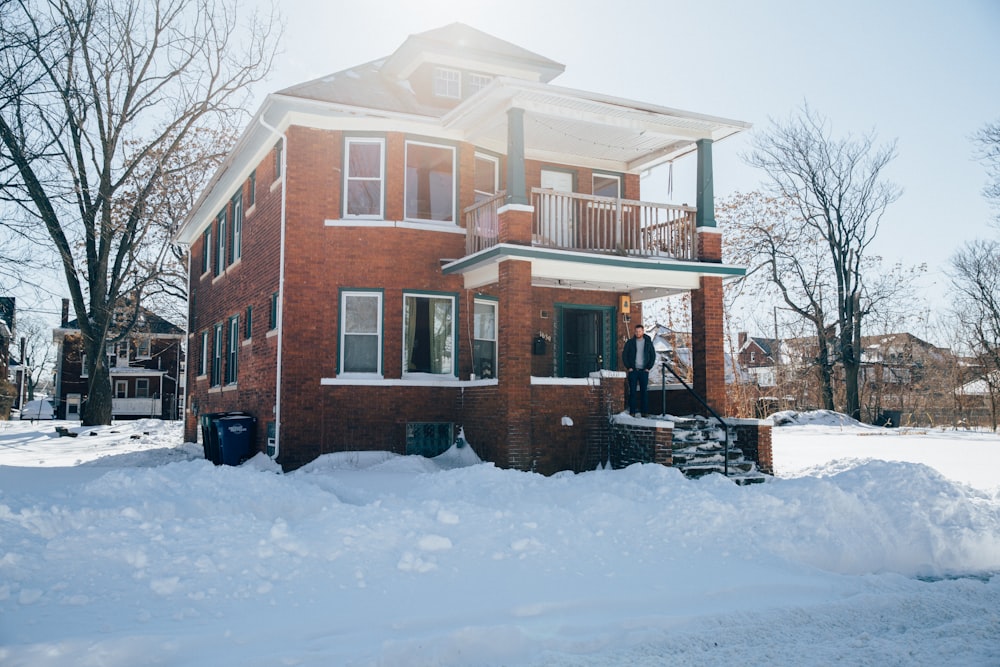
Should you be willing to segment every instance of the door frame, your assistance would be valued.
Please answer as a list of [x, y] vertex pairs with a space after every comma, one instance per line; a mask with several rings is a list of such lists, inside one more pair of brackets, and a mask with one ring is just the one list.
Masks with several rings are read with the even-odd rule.
[[616, 346], [617, 332], [616, 307], [587, 304], [554, 303], [556, 314], [556, 333], [554, 337], [554, 351], [557, 377], [566, 377], [565, 350], [565, 339], [566, 331], [565, 316], [567, 311], [577, 310], [598, 311], [602, 316], [600, 320], [603, 337], [601, 347], [603, 360], [601, 366], [601, 370], [616, 370], [618, 357]]

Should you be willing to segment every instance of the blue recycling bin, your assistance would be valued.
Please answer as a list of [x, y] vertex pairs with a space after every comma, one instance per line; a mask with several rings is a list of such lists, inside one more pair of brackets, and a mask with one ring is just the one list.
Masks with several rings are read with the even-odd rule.
[[213, 422], [218, 444], [218, 463], [225, 465], [238, 465], [250, 457], [255, 441], [255, 431], [256, 419], [250, 415], [230, 413], [216, 418]]

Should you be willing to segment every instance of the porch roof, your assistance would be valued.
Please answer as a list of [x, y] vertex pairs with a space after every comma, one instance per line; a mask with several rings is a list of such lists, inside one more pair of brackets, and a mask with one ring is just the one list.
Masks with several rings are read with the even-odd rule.
[[623, 293], [629, 293], [633, 302], [666, 296], [699, 288], [701, 276], [733, 278], [745, 275], [745, 268], [733, 265], [685, 261], [668, 258], [616, 256], [509, 244], [499, 244], [456, 260], [443, 260], [442, 272], [447, 275], [463, 275], [466, 289], [473, 289], [497, 282], [499, 278], [499, 264], [504, 261], [517, 260], [531, 262], [532, 282], [533, 286]]
[[497, 77], [490, 84], [442, 117], [444, 128], [460, 130], [468, 141], [500, 153], [507, 152], [507, 111], [513, 108], [524, 109], [525, 155], [530, 158], [554, 162], [588, 164], [618, 171], [634, 172], [647, 169], [695, 151], [697, 141], [703, 139], [720, 140], [752, 127], [749, 123], [679, 110], [627, 99], [547, 84]]

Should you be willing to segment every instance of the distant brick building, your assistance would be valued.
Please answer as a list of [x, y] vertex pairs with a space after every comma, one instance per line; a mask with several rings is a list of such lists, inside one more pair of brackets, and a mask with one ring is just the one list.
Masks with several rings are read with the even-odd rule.
[[[167, 419], [179, 419], [183, 406], [182, 375], [184, 371], [184, 330], [144, 308], [140, 308], [137, 322], [128, 336], [122, 340], [108, 343], [106, 349], [112, 387], [112, 419], [134, 419], [148, 417]], [[58, 419], [79, 419], [81, 406], [90, 392], [82, 335], [76, 320], [68, 320], [68, 300], [64, 300], [60, 327], [53, 329], [53, 343], [57, 346], [55, 384], [55, 414]]]
[[[436, 455], [463, 429], [480, 456], [501, 466], [550, 472], [593, 468], [606, 448], [608, 416], [622, 409], [621, 347], [642, 315], [643, 300], [690, 291], [694, 388], [725, 415], [722, 281], [744, 271], [721, 262], [721, 236], [714, 222], [712, 144], [747, 128], [748, 124], [550, 84], [564, 66], [459, 23], [410, 37], [388, 57], [270, 94], [176, 236], [190, 247], [189, 394], [185, 438], [197, 439], [199, 415], [230, 410], [248, 411], [259, 421], [257, 447], [292, 469], [324, 453], [363, 448]], [[683, 157], [697, 161], [698, 191], [692, 207], [641, 201], [640, 174]], [[696, 402], [680, 394], [670, 408], [680, 414], [701, 411]]]

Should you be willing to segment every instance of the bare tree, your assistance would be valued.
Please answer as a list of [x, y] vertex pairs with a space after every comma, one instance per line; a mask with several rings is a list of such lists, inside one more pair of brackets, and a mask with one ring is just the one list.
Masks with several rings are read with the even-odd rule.
[[808, 323], [815, 337], [815, 354], [808, 365], [817, 373], [822, 408], [835, 410], [833, 384], [833, 360], [829, 347], [831, 323], [828, 308], [829, 295], [834, 291], [829, 279], [824, 248], [800, 218], [798, 208], [787, 198], [769, 196], [756, 192], [736, 194], [720, 202], [716, 217], [728, 232], [724, 235], [726, 260], [747, 266], [747, 276], [738, 283], [742, 291], [752, 292], [757, 299], [773, 291], [786, 308]]
[[1000, 242], [993, 240], [976, 240], [966, 244], [951, 260], [951, 284], [954, 297], [954, 312], [965, 335], [965, 342], [983, 367], [983, 375], [991, 405], [992, 425], [995, 431], [997, 427], [997, 408], [1000, 401]]
[[24, 369], [24, 390], [27, 400], [34, 400], [35, 392], [39, 385], [45, 384], [45, 375], [51, 375], [53, 368], [54, 356], [50, 326], [45, 322], [37, 317], [27, 316], [19, 320], [17, 324], [17, 333], [19, 339], [23, 338], [25, 343], [24, 352], [24, 358], [20, 360]]
[[[1000, 119], [986, 125], [977, 132], [973, 139], [976, 147], [976, 156], [986, 164], [989, 178], [990, 179], [983, 192], [987, 199], [991, 201], [996, 207], [1000, 208]], [[996, 220], [1000, 223], [1000, 212]]]
[[90, 385], [81, 415], [85, 425], [111, 422], [111, 389], [104, 347], [109, 336], [125, 336], [144, 293], [164, 264], [168, 235], [159, 233], [150, 212], [163, 181], [197, 166], [201, 159], [224, 154], [228, 144], [207, 145], [208, 155], [183, 155], [199, 128], [221, 128], [232, 137], [236, 123], [245, 118], [250, 86], [268, 73], [273, 59], [277, 23], [274, 18], [251, 15], [232, 0], [0, 0], [0, 179], [18, 195], [11, 198], [26, 222], [42, 225], [58, 256], [81, 331], [88, 360]]
[[[830, 293], [824, 292], [832, 307], [831, 319], [835, 327], [836, 353], [844, 372], [846, 412], [856, 419], [860, 418], [860, 396], [858, 379], [861, 362], [861, 335], [866, 308], [862, 305], [869, 247], [876, 235], [881, 218], [887, 207], [901, 195], [901, 189], [883, 179], [883, 170], [896, 155], [894, 142], [884, 147], [876, 146], [873, 134], [837, 139], [830, 136], [828, 122], [804, 104], [799, 114], [782, 123], [773, 121], [767, 130], [752, 137], [752, 150], [744, 157], [749, 165], [762, 169], [767, 175], [774, 194], [788, 201], [795, 209], [803, 228], [796, 240], [805, 252], [814, 252], [814, 246], [805, 244], [807, 239], [820, 243], [827, 258], [824, 274], [815, 276], [821, 285], [829, 281]], [[826, 332], [817, 331], [817, 341], [826, 337]]]

